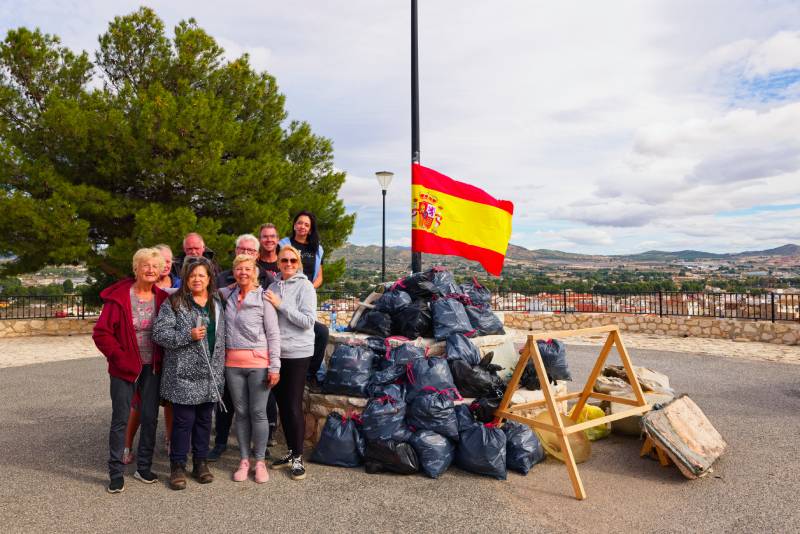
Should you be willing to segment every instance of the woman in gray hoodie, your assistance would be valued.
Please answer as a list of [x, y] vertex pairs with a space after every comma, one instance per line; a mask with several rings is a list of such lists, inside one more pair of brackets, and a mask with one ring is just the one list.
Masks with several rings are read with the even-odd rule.
[[303, 393], [306, 381], [306, 375], [314, 350], [314, 324], [316, 320], [316, 293], [312, 284], [302, 272], [301, 253], [294, 247], [287, 245], [281, 247], [278, 257], [278, 265], [282, 279], [270, 285], [264, 297], [277, 309], [281, 340], [281, 358], [280, 381], [274, 391], [277, 399], [281, 423], [287, 440], [288, 453], [272, 463], [272, 469], [290, 468], [291, 479], [298, 480], [305, 478], [306, 474], [302, 457], [305, 428], [302, 406]]
[[241, 458], [239, 466], [233, 475], [233, 480], [239, 482], [247, 480], [250, 467], [249, 458], [252, 451], [255, 460], [254, 477], [257, 483], [267, 483], [268, 476], [265, 460], [269, 430], [266, 410], [270, 389], [279, 382], [281, 363], [281, 342], [277, 316], [273, 305], [266, 301], [258, 280], [259, 271], [254, 256], [240, 255], [234, 259], [232, 272], [237, 284], [234, 289], [221, 288], [225, 304], [226, 342], [225, 375], [237, 417], [237, 434]]

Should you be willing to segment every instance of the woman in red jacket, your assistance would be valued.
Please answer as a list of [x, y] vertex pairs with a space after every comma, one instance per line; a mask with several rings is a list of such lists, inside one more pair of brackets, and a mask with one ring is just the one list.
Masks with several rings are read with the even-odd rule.
[[122, 280], [103, 290], [100, 295], [104, 302], [103, 309], [93, 332], [93, 340], [100, 351], [107, 358], [112, 406], [112, 415], [109, 436], [109, 493], [118, 493], [124, 490], [124, 466], [122, 459], [125, 442], [125, 432], [130, 411], [131, 400], [137, 390], [141, 399], [141, 429], [137, 454], [137, 469], [133, 477], [145, 483], [155, 483], [158, 477], [151, 472], [151, 468], [157, 423], [162, 349], [151, 341], [152, 326], [158, 311], [167, 294], [155, 285], [159, 278], [164, 265], [164, 260], [159, 250], [152, 248], [143, 248], [134, 253], [132, 264], [135, 278]]

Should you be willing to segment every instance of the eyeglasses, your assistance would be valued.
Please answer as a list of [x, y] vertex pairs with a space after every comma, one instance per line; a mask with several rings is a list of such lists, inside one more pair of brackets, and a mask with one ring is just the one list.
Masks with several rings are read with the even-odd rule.
[[237, 251], [240, 252], [245, 253], [254, 254], [258, 252], [258, 249], [242, 247], [237, 247]]
[[298, 260], [295, 258], [281, 258], [280, 261], [282, 263], [298, 264]]

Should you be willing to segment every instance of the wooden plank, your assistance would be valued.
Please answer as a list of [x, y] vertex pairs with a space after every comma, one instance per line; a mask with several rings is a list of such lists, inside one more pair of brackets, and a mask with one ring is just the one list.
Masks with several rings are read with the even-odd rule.
[[[508, 408], [508, 411], [513, 411], [523, 409], [528, 409], [533, 407], [537, 407], [546, 404], [546, 400], [542, 399], [540, 400], [532, 401], [525, 403], [515, 404]], [[559, 402], [576, 398], [580, 396], [582, 392], [573, 392], [554, 396], [555, 400]]]
[[646, 405], [647, 403], [640, 385], [634, 371], [629, 355], [620, 335], [618, 330], [613, 333], [619, 354], [635, 396], [640, 405]]
[[532, 349], [530, 357], [533, 361], [546, 403], [547, 409], [550, 416], [551, 422], [556, 427], [555, 432], [559, 439], [562, 452], [565, 457], [564, 462], [567, 468], [570, 479], [576, 499], [583, 500], [587, 497], [578, 471], [573, 452], [566, 433], [560, 416], [549, 380], [537, 344], [534, 340], [533, 336], [528, 335], [528, 346]]
[[612, 402], [634, 406], [639, 406], [640, 404], [638, 400], [612, 395], [606, 394], [598, 392], [594, 392], [589, 396], [592, 398]]
[[651, 405], [646, 405], [642, 406], [633, 407], [617, 413], [608, 415], [566, 427], [565, 431], [570, 434], [583, 430], [628, 417], [639, 415], [651, 410]]
[[610, 332], [618, 329], [618, 325], [604, 325], [604, 326], [567, 330], [535, 332], [529, 334], [529, 338], [532, 337], [536, 340], [557, 339], [603, 333]]
[[610, 331], [583, 389], [576, 405], [573, 407], [571, 419], [577, 421], [583, 408], [592, 392], [595, 381], [602, 371], [603, 366], [614, 343], [614, 331]]
[[503, 418], [497, 414], [506, 412], [511, 404], [511, 399], [514, 393], [517, 388], [522, 375], [528, 362], [531, 358], [531, 345], [536, 346], [535, 340], [530, 335], [525, 346], [522, 350], [513, 374], [506, 387], [506, 391], [498, 408], [495, 412], [495, 417], [493, 421], [496, 424], [500, 424]]
[[549, 431], [556, 434], [559, 430], [558, 427], [542, 422], [536, 421], [529, 417], [507, 412], [501, 414], [504, 419], [512, 420], [526, 425], [530, 427], [538, 428]]

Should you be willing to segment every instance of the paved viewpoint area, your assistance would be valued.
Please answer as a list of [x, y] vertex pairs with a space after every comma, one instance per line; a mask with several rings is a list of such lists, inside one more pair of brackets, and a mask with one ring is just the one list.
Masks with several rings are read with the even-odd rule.
[[[173, 493], [163, 483], [147, 486], [127, 476], [124, 494], [105, 494], [108, 421], [110, 406], [104, 360], [93, 355], [87, 336], [72, 338], [38, 338], [42, 363], [0, 368], [0, 465], [4, 477], [0, 489], [0, 524], [3, 532], [209, 531], [326, 532], [641, 532], [800, 532], [800, 462], [796, 448], [800, 425], [800, 365], [640, 348], [628, 342], [633, 362], [668, 374], [676, 391], [692, 396], [730, 445], [711, 476], [695, 481], [685, 480], [674, 467], [662, 468], [656, 462], [638, 458], [639, 440], [614, 436], [593, 444], [593, 456], [579, 467], [588, 495], [587, 501], [575, 501], [564, 465], [550, 458], [533, 469], [527, 478], [510, 472], [507, 481], [495, 481], [452, 468], [437, 481], [418, 476], [367, 475], [360, 469], [351, 470], [308, 464], [309, 477], [296, 483], [283, 472], [273, 472], [267, 485], [229, 481], [237, 456], [230, 452], [212, 469], [218, 479], [205, 487], [190, 481], [187, 490]], [[587, 375], [599, 347], [568, 344], [568, 356], [577, 389]], [[3, 361], [14, 360], [15, 350], [29, 348], [35, 340], [11, 339], [0, 342]], [[163, 477], [168, 472], [168, 459], [159, 447], [153, 469]]]

